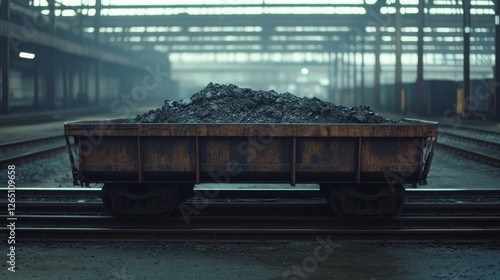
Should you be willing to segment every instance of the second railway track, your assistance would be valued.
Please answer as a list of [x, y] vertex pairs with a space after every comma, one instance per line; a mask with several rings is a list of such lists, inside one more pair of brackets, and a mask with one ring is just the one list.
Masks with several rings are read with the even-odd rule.
[[439, 136], [437, 144], [438, 148], [446, 150], [459, 155], [467, 157], [474, 160], [479, 161], [495, 166], [500, 167], [500, 142], [483, 139], [477, 136], [472, 137], [466, 135], [462, 132], [458, 131], [456, 132], [451, 130], [439, 128]]
[[55, 134], [27, 139], [25, 139], [0, 143], [0, 166], [4, 166], [24, 162], [42, 156], [51, 154], [66, 149], [66, 143], [63, 134]]

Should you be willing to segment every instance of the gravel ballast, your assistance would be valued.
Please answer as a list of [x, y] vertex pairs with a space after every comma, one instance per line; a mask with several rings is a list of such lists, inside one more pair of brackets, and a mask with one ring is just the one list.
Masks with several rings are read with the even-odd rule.
[[288, 92], [284, 93], [278, 93], [273, 90], [266, 91], [262, 90], [254, 90], [247, 88], [241, 88], [233, 84], [225, 85], [209, 83], [204, 89], [182, 100], [176, 101], [165, 100], [162, 107], [126, 120], [130, 123], [400, 123], [404, 121], [381, 117], [367, 106], [345, 107], [321, 100], [317, 98], [299, 97]]
[[132, 280], [147, 279], [196, 279], [213, 280], [217, 279], [276, 280], [304, 279], [311, 280], [338, 279], [369, 280], [394, 280], [449, 279], [463, 280], [470, 279], [492, 280], [500, 278], [500, 267], [498, 263], [500, 252], [499, 244], [487, 243], [483, 244], [389, 243], [377, 243], [337, 242], [325, 236], [318, 236], [318, 242], [273, 243], [251, 244], [223, 243], [117, 242], [113, 243], [97, 242], [46, 243], [42, 242], [33, 243], [21, 242], [17, 243], [16, 273], [8, 271], [8, 264], [4, 261], [1, 266], [0, 279], [69, 279], [73, 280], [102, 279]]

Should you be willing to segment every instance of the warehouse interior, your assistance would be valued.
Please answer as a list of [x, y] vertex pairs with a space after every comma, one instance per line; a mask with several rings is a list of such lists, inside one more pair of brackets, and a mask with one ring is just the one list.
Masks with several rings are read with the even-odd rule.
[[[38, 110], [100, 105], [110, 107], [114, 99], [126, 104], [128, 95], [139, 101], [176, 99], [192, 94], [210, 82], [233, 84], [241, 86], [316, 97], [349, 106], [362, 104], [398, 114], [443, 115], [449, 108], [453, 113], [498, 119], [499, 100], [494, 81], [496, 59], [499, 5], [494, 1], [417, 0], [295, 1], [266, 0], [228, 1], [163, 1], [147, 0], [141, 2], [118, 0], [2, 0], [0, 22], [2, 83], [1, 114], [26, 109]], [[430, 102], [444, 104], [439, 109], [431, 108]], [[443, 96], [433, 101], [433, 96]], [[145, 77], [151, 72], [151, 80]]]

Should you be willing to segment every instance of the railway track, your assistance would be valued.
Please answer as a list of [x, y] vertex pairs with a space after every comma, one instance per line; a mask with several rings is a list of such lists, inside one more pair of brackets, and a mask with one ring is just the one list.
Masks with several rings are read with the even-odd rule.
[[[370, 240], [399, 241], [403, 240], [420, 241], [486, 241], [499, 240], [500, 232], [500, 217], [404, 217], [387, 221], [377, 220], [342, 221], [335, 218], [325, 218], [295, 217], [291, 216], [266, 218], [245, 216], [241, 217], [209, 217], [201, 216], [193, 218], [191, 223], [187, 225], [180, 219], [161, 222], [138, 220], [115, 221], [110, 217], [80, 216], [66, 216], [62, 222], [60, 218], [42, 216], [36, 217], [20, 216], [17, 221], [16, 228], [16, 240], [77, 240], [81, 241], [102, 240], [158, 240], [181, 241], [235, 241], [244, 242], [295, 241], [299, 240], [314, 241], [319, 235], [327, 235], [336, 240]], [[3, 239], [7, 234], [7, 230], [2, 230]], [[33, 224], [22, 224], [23, 219]]]
[[[189, 224], [181, 214], [164, 219], [124, 218], [116, 218], [106, 215], [100, 203], [96, 201], [99, 189], [74, 189], [61, 192], [56, 189], [44, 190], [24, 189], [16, 190], [16, 218], [16, 240], [159, 240], [182, 241], [238, 241], [255, 242], [270, 241], [315, 240], [316, 236], [324, 235], [336, 240], [432, 240], [473, 241], [498, 240], [500, 236], [500, 203], [469, 203], [465, 205], [460, 203], [408, 203], [401, 216], [393, 219], [365, 219], [343, 220], [332, 216], [326, 203], [315, 200], [311, 202], [276, 204], [268, 198], [263, 201], [237, 203], [226, 200], [213, 201], [197, 215], [189, 216]], [[483, 190], [479, 191], [465, 190], [408, 190], [409, 198], [429, 195], [440, 197], [446, 194], [450, 197], [463, 197], [468, 195], [500, 197], [500, 190]], [[46, 201], [26, 201], [27, 194], [33, 194], [39, 199], [46, 199]], [[75, 201], [53, 202], [49, 198], [63, 198]], [[192, 199], [186, 204], [194, 207], [197, 199]], [[232, 192], [224, 192], [221, 196], [230, 197]], [[6, 220], [7, 216], [4, 212], [0, 217]], [[7, 231], [3, 229], [0, 235], [6, 235]]]
[[54, 153], [65, 149], [66, 145], [64, 135], [60, 134], [50, 135], [46, 136], [1, 143], [0, 144], [0, 166], [4, 166], [28, 161], [36, 158]]
[[[500, 167], [500, 142], [492, 140], [485, 140], [483, 136], [474, 136], [474, 137], [465, 135], [466, 132], [460, 130], [456, 131], [439, 128], [439, 136], [437, 144], [438, 148], [446, 150], [459, 155], [495, 166]], [[486, 138], [493, 138], [497, 137], [491, 132], [486, 132], [481, 130], [482, 133], [486, 133], [491, 136]]]
[[[101, 188], [97, 187], [91, 188], [81, 188], [77, 187], [71, 188], [28, 188], [20, 187], [16, 189], [16, 197], [24, 197], [35, 198], [39, 197], [54, 198], [94, 198], [99, 197]], [[406, 197], [494, 197], [500, 197], [500, 189], [439, 189], [411, 188], [406, 190]], [[252, 198], [256, 197], [265, 198], [272, 198], [281, 197], [285, 198], [292, 197], [312, 197], [317, 195], [317, 191], [313, 190], [295, 190], [291, 189], [283, 190], [277, 190], [219, 190], [217, 194], [217, 198], [244, 197]], [[0, 187], [0, 192], [6, 192], [8, 188]], [[214, 191], [210, 189], [199, 188], [198, 191], [203, 192], [207, 190]]]

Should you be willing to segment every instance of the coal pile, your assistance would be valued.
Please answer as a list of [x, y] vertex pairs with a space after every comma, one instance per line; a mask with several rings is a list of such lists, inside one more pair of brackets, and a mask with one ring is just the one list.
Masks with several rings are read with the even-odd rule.
[[368, 106], [346, 107], [323, 101], [317, 98], [299, 97], [287, 92], [280, 94], [273, 90], [266, 91], [262, 90], [254, 90], [247, 88], [241, 88], [232, 84], [226, 85], [209, 83], [205, 88], [189, 97], [178, 101], [165, 100], [162, 107], [127, 120], [128, 123], [398, 123], [403, 121], [384, 118], [374, 113]]

